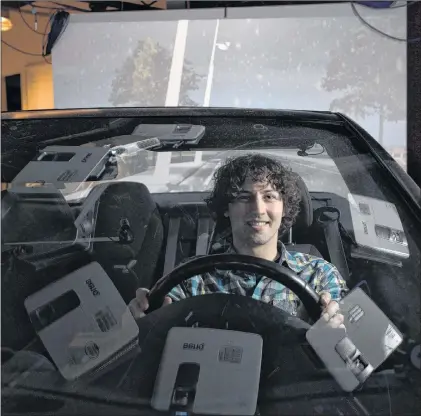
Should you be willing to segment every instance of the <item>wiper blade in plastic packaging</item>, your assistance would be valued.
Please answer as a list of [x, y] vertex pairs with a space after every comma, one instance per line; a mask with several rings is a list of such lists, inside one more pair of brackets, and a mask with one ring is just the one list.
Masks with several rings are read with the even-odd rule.
[[182, 144], [197, 145], [204, 136], [205, 132], [205, 127], [201, 125], [181, 124], [141, 124], [136, 127], [132, 134], [134, 136], [145, 138], [157, 137], [163, 146], [172, 146]]

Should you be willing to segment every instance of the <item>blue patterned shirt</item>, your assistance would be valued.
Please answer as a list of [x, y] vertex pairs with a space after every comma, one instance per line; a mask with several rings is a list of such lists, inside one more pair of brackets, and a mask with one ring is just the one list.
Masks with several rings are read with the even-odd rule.
[[[213, 293], [222, 293], [249, 296], [253, 298], [278, 307], [292, 315], [296, 315], [301, 302], [293, 292], [282, 284], [264, 276], [260, 276], [249, 272], [229, 270], [229, 271], [217, 270], [211, 273], [195, 276], [172, 289], [168, 295], [174, 302], [188, 297]], [[279, 249], [280, 255], [278, 263], [289, 268], [305, 281], [319, 294], [326, 291], [330, 293], [333, 300], [339, 301], [348, 290], [346, 283], [335, 266], [320, 258], [307, 254], [287, 250], [281, 242]], [[231, 246], [226, 252], [236, 253]]]

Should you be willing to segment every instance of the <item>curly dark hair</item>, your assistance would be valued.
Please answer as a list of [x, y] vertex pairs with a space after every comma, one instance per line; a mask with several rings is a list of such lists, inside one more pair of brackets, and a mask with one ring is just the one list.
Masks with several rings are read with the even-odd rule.
[[281, 193], [284, 205], [284, 217], [279, 232], [280, 236], [291, 228], [297, 217], [300, 209], [301, 193], [296, 181], [297, 177], [290, 169], [285, 167], [278, 161], [272, 158], [259, 154], [247, 154], [237, 157], [230, 158], [213, 174], [214, 186], [210, 196], [205, 200], [218, 225], [218, 230], [225, 230], [230, 229], [230, 220], [223, 215], [228, 211], [228, 205], [233, 199], [236, 192], [240, 189], [246, 178], [250, 178], [254, 182], [270, 183], [277, 191]]

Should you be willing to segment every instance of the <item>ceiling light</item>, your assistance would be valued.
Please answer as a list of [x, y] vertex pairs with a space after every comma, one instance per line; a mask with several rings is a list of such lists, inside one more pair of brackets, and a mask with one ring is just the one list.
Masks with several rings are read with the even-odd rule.
[[2, 10], [1, 15], [1, 32], [3, 32], [7, 31], [11, 29], [13, 25], [11, 20], [10, 19], [10, 15], [8, 10]]

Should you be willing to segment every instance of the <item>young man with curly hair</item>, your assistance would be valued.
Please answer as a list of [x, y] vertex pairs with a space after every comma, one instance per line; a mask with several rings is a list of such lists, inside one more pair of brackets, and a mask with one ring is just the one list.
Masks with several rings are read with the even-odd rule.
[[[288, 252], [278, 237], [290, 229], [298, 214], [301, 194], [296, 182], [296, 175], [272, 158], [257, 154], [251, 154], [230, 159], [215, 172], [214, 179], [214, 188], [206, 202], [220, 228], [225, 230], [223, 244], [226, 253], [235, 253], [252, 256], [276, 262], [289, 268], [310, 285], [321, 297], [321, 314], [332, 327], [342, 326], [343, 316], [337, 313], [339, 308], [338, 301], [343, 293], [347, 291], [346, 283], [336, 268], [325, 260], [299, 252]], [[174, 289], [166, 296], [165, 305], [188, 297], [210, 293], [222, 293], [244, 295], [273, 305], [295, 316], [300, 303], [297, 296], [283, 285], [266, 277], [242, 271], [216, 271], [193, 277]], [[129, 306], [135, 318], [141, 317], [148, 308], [146, 289], [139, 289]]]

